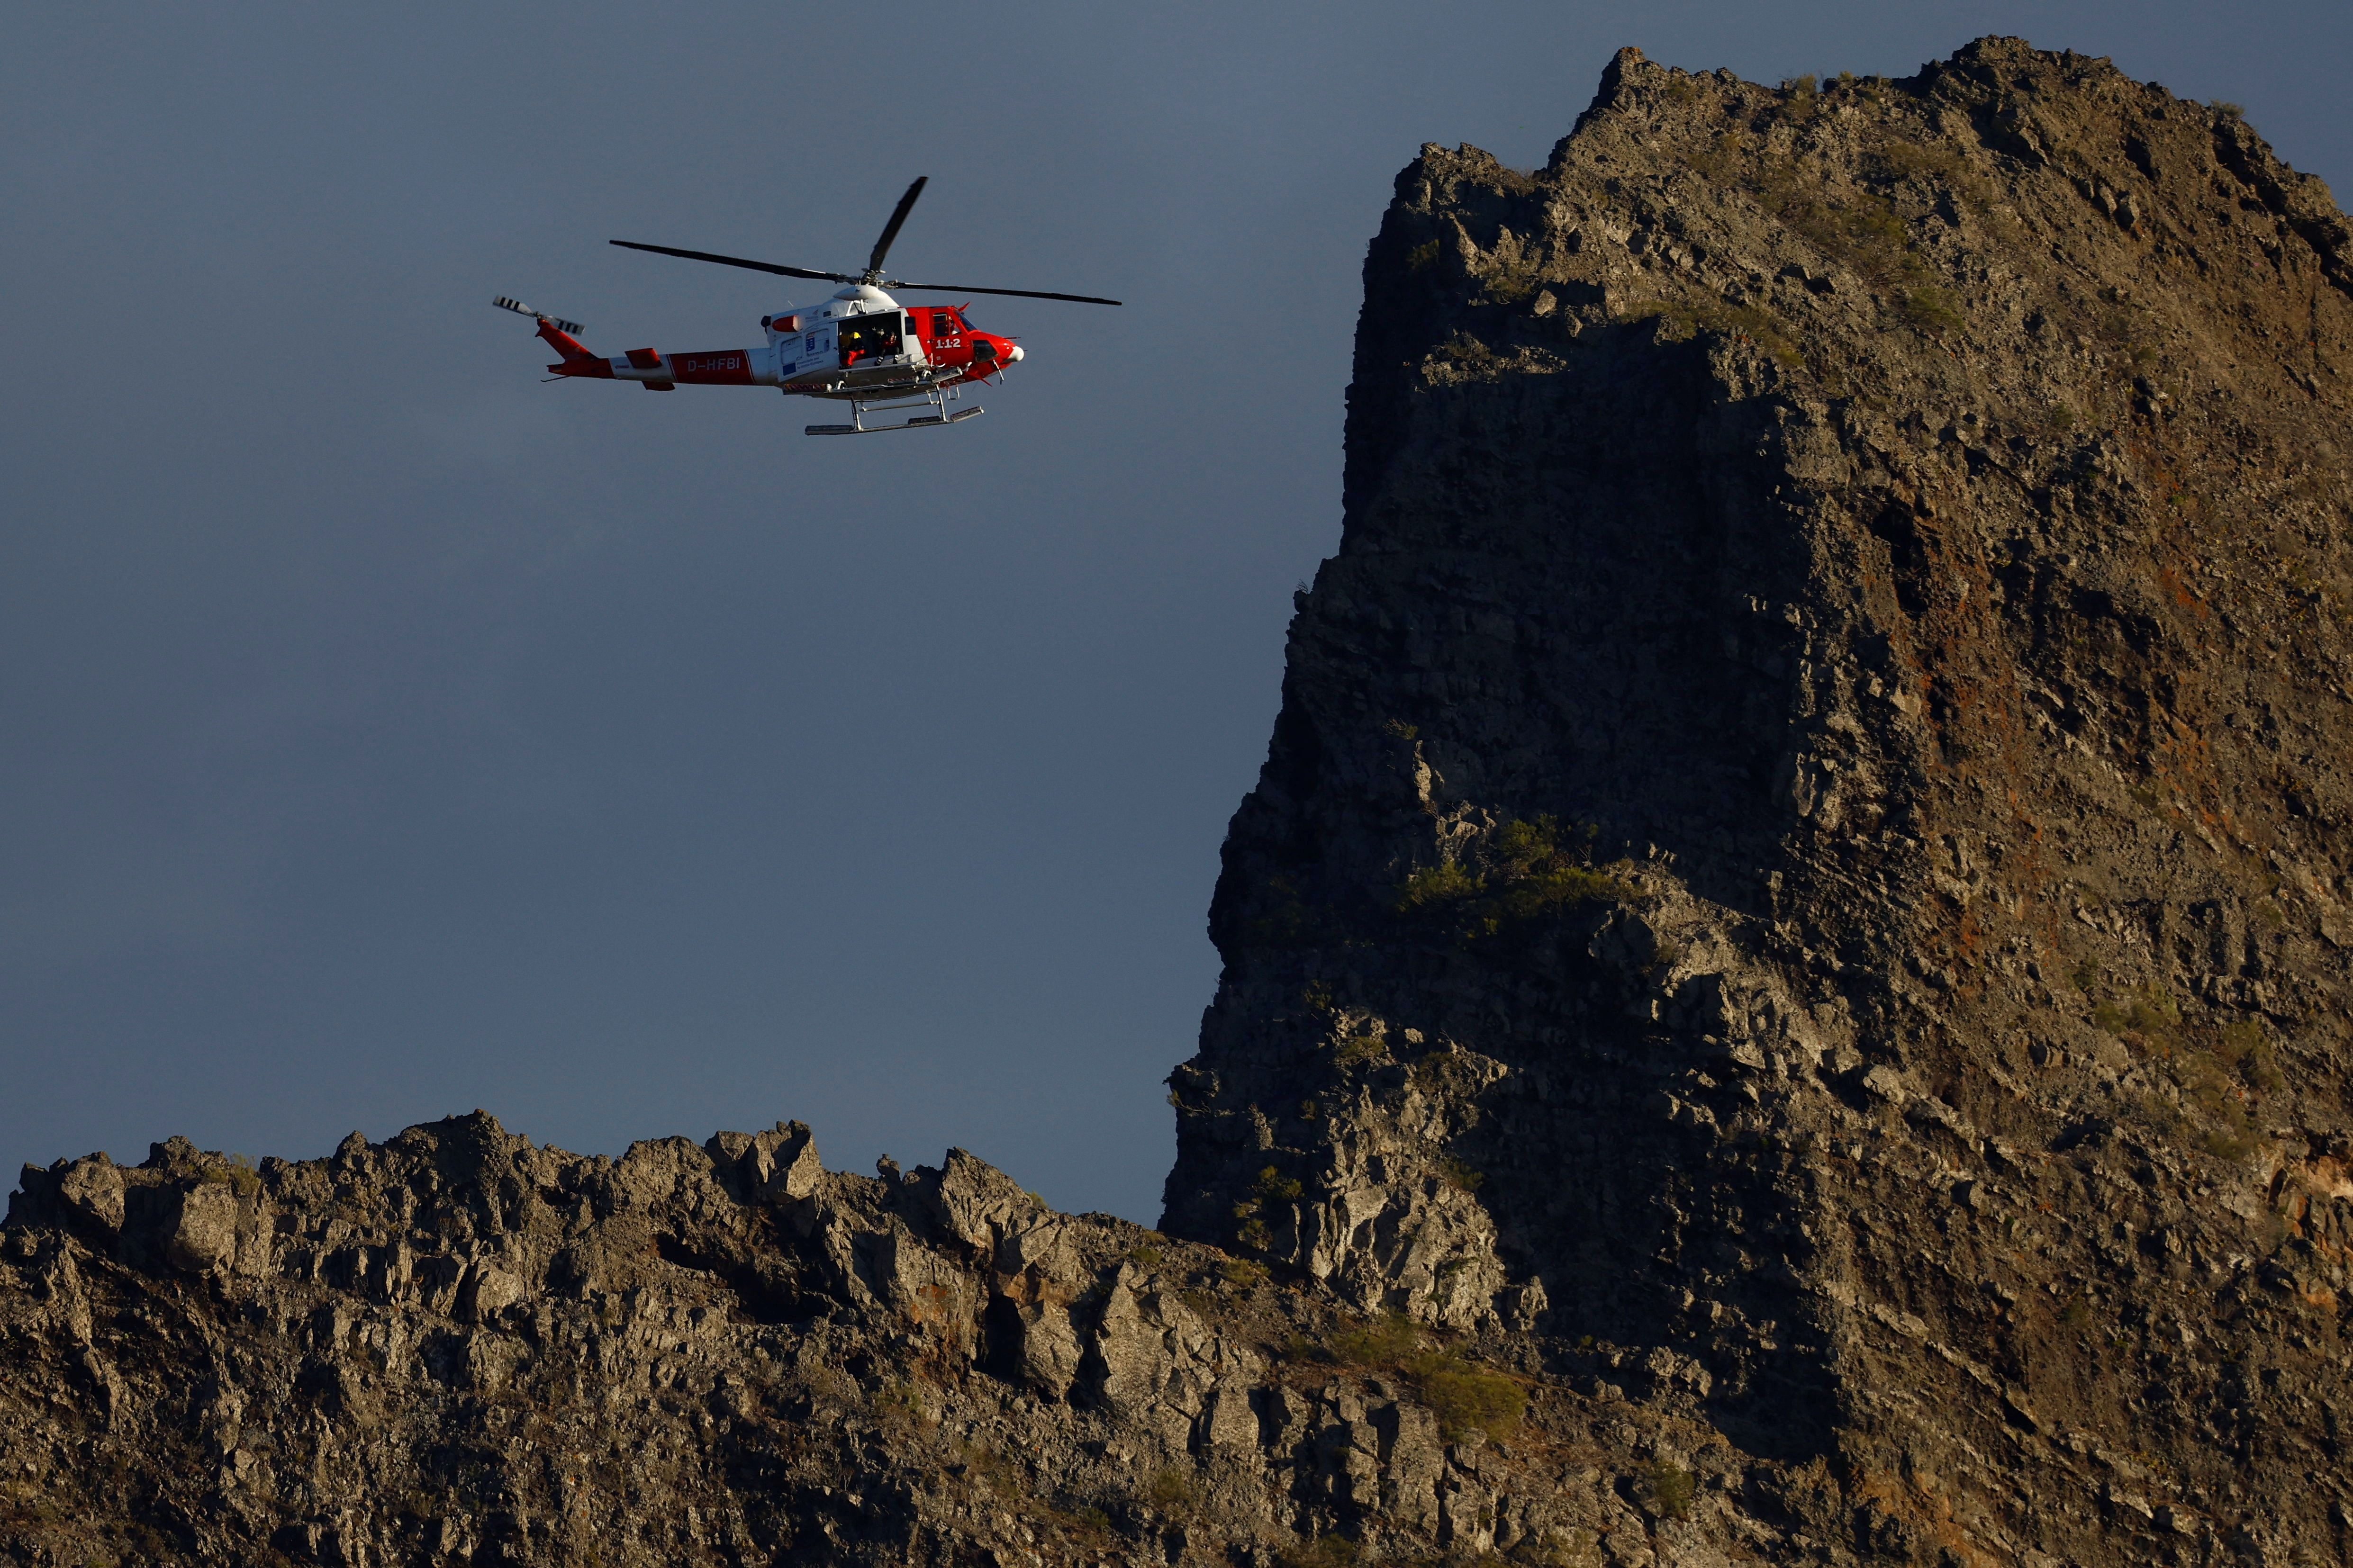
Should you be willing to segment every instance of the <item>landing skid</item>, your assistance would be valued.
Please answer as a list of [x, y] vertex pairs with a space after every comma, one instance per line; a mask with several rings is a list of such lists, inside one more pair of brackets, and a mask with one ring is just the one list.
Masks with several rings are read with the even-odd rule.
[[[946, 405], [960, 396], [960, 387], [933, 387], [913, 399], [871, 405], [852, 399], [852, 423], [806, 426], [805, 434], [811, 436], [873, 434], [913, 429], [943, 427], [981, 415], [986, 409], [978, 405], [948, 413]], [[880, 411], [928, 406], [935, 412], [911, 416], [899, 424], [872, 426], [864, 425], [864, 416], [870, 406]]]
[[[976, 416], [985, 412], [985, 407], [976, 405], [947, 416], [917, 416], [897, 425], [868, 426], [861, 423], [813, 425], [805, 426], [805, 433], [811, 436], [873, 434], [912, 429], [941, 427]], [[861, 412], [854, 410], [854, 419]]]

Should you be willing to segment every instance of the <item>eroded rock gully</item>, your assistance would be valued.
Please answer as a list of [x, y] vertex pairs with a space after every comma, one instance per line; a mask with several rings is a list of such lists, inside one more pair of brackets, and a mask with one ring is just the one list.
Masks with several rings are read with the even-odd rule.
[[1345, 542], [1300, 602], [1270, 762], [1233, 823], [1211, 923], [1227, 967], [1197, 1056], [1171, 1076], [1181, 1140], [1161, 1233], [1048, 1211], [971, 1157], [874, 1178], [826, 1173], [804, 1128], [639, 1144], [617, 1162], [533, 1147], [480, 1114], [253, 1172], [174, 1141], [129, 1170], [98, 1157], [26, 1172], [0, 1247], [0, 1554], [18, 1563], [2327, 1563], [2353, 1557], [2347, 1470], [2348, 830], [2347, 351], [2353, 236], [2321, 185], [2282, 166], [2234, 111], [2180, 101], [2094, 60], [1987, 38], [1914, 78], [1762, 87], [1620, 58], [1544, 171], [1426, 147], [1372, 243], [1349, 413]]

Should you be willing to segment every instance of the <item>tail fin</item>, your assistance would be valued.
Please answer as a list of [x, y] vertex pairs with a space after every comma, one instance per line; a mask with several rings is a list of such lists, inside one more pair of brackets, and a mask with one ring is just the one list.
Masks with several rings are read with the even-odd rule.
[[538, 335], [556, 350], [565, 362], [596, 360], [599, 364], [605, 363], [590, 353], [578, 340], [563, 329], [568, 326], [573, 332], [582, 330], [576, 323], [558, 323], [543, 317], [538, 325]]
[[560, 374], [608, 378], [614, 375], [610, 362], [592, 355], [575, 335], [586, 331], [580, 323], [564, 321], [537, 310], [511, 297], [498, 296], [492, 300], [493, 306], [533, 318], [537, 324], [537, 334], [559, 353], [561, 362], [547, 368]]
[[534, 318], [538, 325], [538, 335], [550, 343], [567, 361], [593, 358], [575, 335], [586, 331], [582, 324], [556, 318], [534, 309], [511, 297], [498, 296], [491, 300], [495, 307]]

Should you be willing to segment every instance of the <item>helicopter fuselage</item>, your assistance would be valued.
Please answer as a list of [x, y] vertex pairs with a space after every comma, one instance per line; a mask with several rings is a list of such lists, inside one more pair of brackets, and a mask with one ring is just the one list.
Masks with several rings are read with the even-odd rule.
[[[670, 354], [648, 347], [609, 358], [592, 355], [578, 340], [579, 324], [548, 315], [503, 294], [491, 300], [495, 307], [535, 318], [539, 335], [560, 353], [555, 377], [632, 381], [649, 390], [669, 391], [681, 384], [774, 386], [786, 394], [849, 402], [850, 423], [807, 426], [808, 435], [854, 435], [952, 426], [984, 412], [977, 405], [949, 412], [965, 384], [987, 380], [1025, 355], [1012, 339], [972, 330], [962, 307], [903, 307], [879, 285], [928, 293], [995, 295], [1117, 306], [1120, 301], [1097, 296], [892, 279], [882, 269], [886, 255], [928, 180], [919, 176], [901, 197], [859, 275], [815, 270], [709, 252], [614, 239], [614, 246], [780, 276], [843, 284], [826, 302], [807, 310], [790, 310], [760, 318], [766, 341], [761, 347]], [[892, 426], [868, 426], [868, 410], [920, 407], [933, 410]]]
[[643, 347], [609, 358], [591, 354], [576, 339], [543, 319], [538, 332], [563, 358], [547, 368], [558, 375], [636, 382], [649, 390], [670, 391], [680, 384], [774, 386], [788, 394], [855, 401], [985, 379], [1025, 356], [1009, 338], [971, 330], [963, 306], [904, 307], [879, 288], [853, 284], [839, 290], [820, 306], [778, 312], [760, 319], [766, 341], [763, 347], [667, 353]]

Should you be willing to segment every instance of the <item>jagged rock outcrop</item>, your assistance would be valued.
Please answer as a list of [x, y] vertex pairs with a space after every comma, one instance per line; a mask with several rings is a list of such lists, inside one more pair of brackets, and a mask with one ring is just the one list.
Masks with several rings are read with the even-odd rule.
[[1911, 82], [1795, 83], [1778, 93], [1620, 58], [1578, 130], [1533, 177], [1470, 150], [1424, 149], [1372, 247], [1350, 412], [1345, 542], [1300, 602], [1272, 755], [1229, 838], [1213, 923], [1227, 971], [1198, 1057], [1176, 1074], [1181, 1140], [1166, 1226], [1305, 1270], [1350, 1300], [1532, 1345], [1550, 1371], [1635, 1381], [1753, 1461], [1829, 1467], [1824, 1489], [1759, 1511], [1782, 1535], [1772, 1554], [1999, 1561], [2343, 1560], [2348, 1132], [2348, 227], [2321, 186], [2277, 165], [2233, 110], [2181, 102], [2093, 61], [1989, 38]]
[[1309, 1542], [1318, 1522], [1377, 1512], [1421, 1542], [1641, 1540], [1643, 1515], [1588, 1461], [1564, 1488], [1537, 1451], [1484, 1440], [1539, 1429], [1514, 1420], [1523, 1383], [1445, 1349], [1369, 1333], [1317, 1291], [1282, 1287], [1261, 1266], [1103, 1215], [1060, 1215], [969, 1154], [872, 1178], [824, 1172], [806, 1126], [639, 1143], [617, 1160], [539, 1148], [478, 1111], [372, 1143], [354, 1133], [329, 1160], [247, 1165], [174, 1139], [129, 1169], [100, 1155], [25, 1171], [0, 1251], [0, 1552], [15, 1563], [1049, 1563], [1338, 1561]]
[[805, 1127], [638, 1144], [617, 1161], [535, 1147], [480, 1113], [258, 1169], [174, 1140], [132, 1168], [97, 1156], [26, 1172], [0, 1239], [0, 1559], [27, 1563], [2302, 1563], [2353, 1556], [2342, 1452], [2353, 1160], [2346, 1005], [2353, 919], [2346, 399], [2353, 235], [2320, 184], [2283, 167], [2233, 111], [2181, 102], [2098, 61], [1987, 38], [1915, 78], [1760, 86], [1654, 68], [1629, 50], [1542, 172], [1426, 147], [1372, 244], [1349, 418], [1344, 546], [1301, 600], [1270, 762], [1235, 820], [1211, 921], [1226, 968], [1197, 1057], [1171, 1075], [1181, 1142], [1161, 1232], [1049, 1210], [971, 1156], [870, 1178], [826, 1172]]

